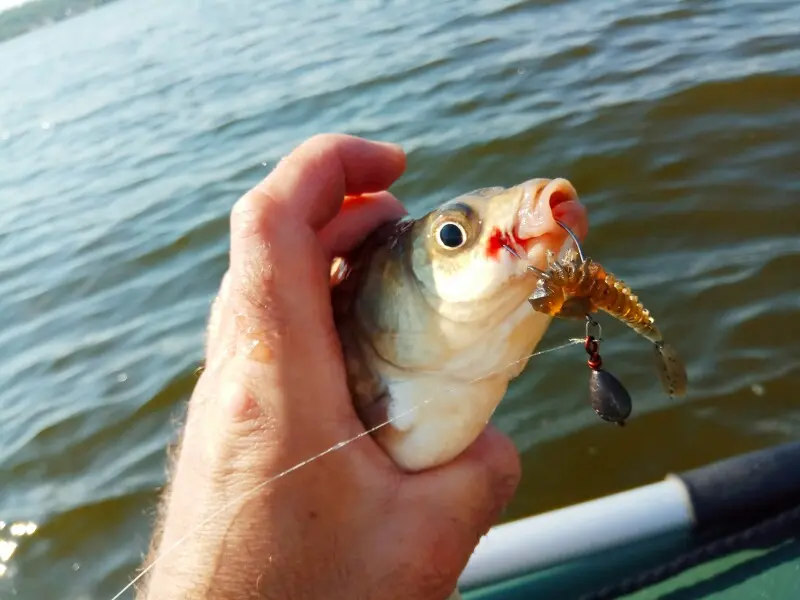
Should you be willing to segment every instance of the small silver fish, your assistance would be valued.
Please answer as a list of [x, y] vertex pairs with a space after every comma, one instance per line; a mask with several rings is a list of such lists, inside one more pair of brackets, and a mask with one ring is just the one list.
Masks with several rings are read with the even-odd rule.
[[440, 465], [457, 456], [480, 435], [507, 389], [510, 380], [518, 376], [551, 322], [551, 316], [531, 310], [527, 300], [538, 286], [540, 278], [528, 267], [545, 268], [547, 251], [559, 252], [568, 238], [555, 219], [569, 222], [574, 229], [586, 230], [586, 213], [573, 186], [564, 179], [534, 179], [507, 189], [496, 187], [477, 190], [447, 202], [418, 219], [406, 219], [377, 228], [352, 254], [335, 260], [331, 270], [334, 313], [348, 371], [348, 383], [356, 409], [367, 427], [394, 419], [372, 435], [399, 466], [412, 472]]

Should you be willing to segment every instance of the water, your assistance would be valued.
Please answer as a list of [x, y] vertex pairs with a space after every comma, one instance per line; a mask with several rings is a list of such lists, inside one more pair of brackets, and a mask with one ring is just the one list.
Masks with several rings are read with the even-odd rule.
[[[680, 403], [662, 396], [646, 342], [605, 319], [605, 362], [634, 395], [635, 415], [624, 431], [599, 421], [588, 408], [585, 358], [579, 348], [536, 358], [501, 406], [496, 420], [523, 452], [524, 480], [506, 518], [518, 517], [659, 479], [667, 472], [800, 436], [797, 278], [800, 213], [797, 144], [800, 134], [800, 5], [792, 2], [643, 2], [455, 0], [423, 8], [423, 3], [318, 1], [313, 10], [294, 2], [124, 0], [0, 44], [0, 520], [0, 598], [107, 599], [129, 579], [147, 546], [153, 509], [164, 478], [166, 444], [173, 440], [200, 361], [206, 313], [226, 264], [228, 213], [234, 201], [301, 140], [320, 131], [341, 131], [401, 143], [409, 153], [409, 170], [392, 190], [416, 213], [470, 188], [511, 184], [533, 176], [564, 176], [573, 181], [590, 210], [589, 251], [637, 289], [689, 363], [690, 396]], [[580, 334], [582, 327], [558, 323], [541, 348]]]

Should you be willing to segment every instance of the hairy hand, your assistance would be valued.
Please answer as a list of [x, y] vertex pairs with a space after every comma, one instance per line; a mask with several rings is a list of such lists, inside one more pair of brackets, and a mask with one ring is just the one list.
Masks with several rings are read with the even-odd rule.
[[341, 135], [322, 135], [308, 140], [283, 160], [265, 180], [240, 199], [232, 210], [230, 264], [213, 307], [209, 326], [206, 367], [191, 398], [186, 424], [151, 561], [166, 553], [151, 572], [144, 595], [148, 600], [183, 598], [358, 599], [447, 598], [481, 535], [489, 529], [518, 484], [518, 456], [509, 439], [490, 428], [468, 449], [448, 465], [417, 474], [402, 473], [368, 435], [272, 481], [275, 475], [365, 430], [354, 412], [332, 316], [329, 282], [331, 258], [353, 247], [379, 223], [404, 215], [403, 206], [386, 190], [405, 169], [405, 156], [398, 147]]

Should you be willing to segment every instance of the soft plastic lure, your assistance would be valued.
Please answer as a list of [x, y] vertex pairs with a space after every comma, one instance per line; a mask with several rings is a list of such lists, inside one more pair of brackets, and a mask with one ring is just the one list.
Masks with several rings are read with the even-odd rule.
[[585, 256], [576, 236], [563, 222], [557, 221], [573, 239], [576, 248], [568, 250], [560, 260], [552, 252], [548, 252], [548, 268], [544, 271], [533, 268], [540, 276], [537, 287], [528, 301], [536, 311], [560, 318], [587, 319], [585, 348], [590, 357], [588, 363], [591, 369], [590, 392], [593, 407], [601, 418], [622, 424], [631, 411], [630, 397], [624, 387], [609, 373], [601, 368], [602, 363], [599, 353], [599, 326], [590, 316], [600, 311], [607, 313], [624, 323], [653, 344], [658, 374], [664, 389], [670, 397], [680, 397], [686, 394], [687, 378], [685, 367], [676, 350], [665, 341], [653, 318], [629, 287], [600, 264]]

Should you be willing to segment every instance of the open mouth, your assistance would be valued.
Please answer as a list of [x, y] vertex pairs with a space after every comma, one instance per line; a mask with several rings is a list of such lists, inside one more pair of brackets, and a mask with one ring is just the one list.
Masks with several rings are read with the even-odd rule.
[[525, 183], [525, 196], [519, 211], [516, 238], [523, 240], [529, 240], [549, 234], [554, 234], [560, 237], [566, 234], [556, 221], [564, 222], [582, 241], [588, 230], [588, 220], [586, 210], [580, 201], [577, 192], [570, 182], [562, 178], [550, 179], [535, 179]]
[[566, 224], [578, 237], [582, 241], [585, 237], [588, 231], [588, 224], [587, 211], [581, 202], [575, 196], [574, 198], [569, 195], [557, 190], [550, 195], [549, 202], [550, 209], [554, 220], [560, 221]]

